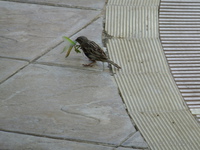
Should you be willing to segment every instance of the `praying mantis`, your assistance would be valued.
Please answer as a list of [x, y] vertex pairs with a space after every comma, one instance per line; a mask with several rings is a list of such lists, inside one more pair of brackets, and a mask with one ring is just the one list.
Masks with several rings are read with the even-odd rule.
[[[75, 52], [80, 53], [81, 53], [80, 49], [79, 51], [80, 45], [76, 45], [77, 42], [72, 40], [69, 38], [65, 36], [63, 36], [63, 40], [68, 42], [71, 44], [66, 46], [65, 46], [62, 52], [60, 53], [62, 53], [67, 50], [66, 56], [64, 57], [68, 57], [73, 47], [74, 47]], [[68, 51], [67, 49], [68, 47]]]

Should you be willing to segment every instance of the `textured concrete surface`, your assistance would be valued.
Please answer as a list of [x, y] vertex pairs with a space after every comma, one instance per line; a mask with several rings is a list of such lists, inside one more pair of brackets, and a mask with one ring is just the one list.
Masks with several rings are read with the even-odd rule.
[[0, 56], [24, 59], [28, 60], [32, 60], [38, 57], [42, 54], [62, 41], [62, 35], [70, 36], [75, 33], [82, 28], [93, 19], [100, 13], [99, 11], [87, 10], [57, 7], [21, 3], [7, 2], [0, 1], [0, 27], [1, 51]]
[[52, 139], [41, 137], [37, 137], [33, 136], [16, 134], [4, 132], [0, 132], [0, 142], [1, 150], [43, 150], [111, 150], [114, 148], [109, 147], [92, 144], [91, 144], [76, 142], [69, 141], [56, 139]]
[[82, 1], [71, 0], [61, 1], [43, 0], [39, 2], [34, 0], [12, 0], [7, 1], [0, 1], [0, 96], [0, 149], [7, 150], [25, 150], [29, 149], [44, 150], [54, 149], [59, 150], [65, 149], [70, 150], [105, 150], [125, 150], [144, 149], [136, 144], [130, 142], [143, 142], [144, 140], [137, 136], [133, 136], [138, 132], [134, 127], [135, 125], [127, 113], [125, 106], [119, 94], [118, 88], [112, 75], [106, 63], [103, 70], [102, 62], [98, 62], [93, 68], [83, 67], [82, 64], [90, 61], [82, 54], [76, 54], [73, 50], [67, 59], [65, 53], [61, 53], [66, 43], [62, 43], [62, 36], [67, 36], [74, 39], [81, 35], [85, 35], [90, 39], [102, 46], [103, 21], [105, 13], [104, 6], [105, 0], [98, 0], [94, 1], [88, 0], [80, 0]]
[[122, 102], [118, 94], [116, 86], [108, 73], [101, 72], [87, 71], [65, 68], [40, 65], [30, 65], [11, 78], [0, 86], [1, 111], [0, 109], [0, 127], [5, 130], [11, 130], [26, 133], [30, 133], [48, 135], [73, 139], [87, 140], [113, 144], [119, 144], [130, 134], [135, 131], [125, 110]]

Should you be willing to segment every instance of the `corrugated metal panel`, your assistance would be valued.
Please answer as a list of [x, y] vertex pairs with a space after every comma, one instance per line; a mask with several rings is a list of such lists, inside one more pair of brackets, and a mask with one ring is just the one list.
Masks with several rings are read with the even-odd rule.
[[[106, 29], [107, 33], [115, 37], [108, 40], [107, 47], [111, 58], [123, 68], [119, 71], [114, 69], [115, 74], [114, 75], [128, 110], [134, 121], [149, 145], [151, 149], [166, 150], [195, 150], [200, 149], [200, 126], [190, 112], [184, 101], [180, 92], [172, 76], [165, 56], [163, 52], [162, 46], [159, 40], [158, 17], [158, 7], [150, 5], [154, 2], [154, 0], [142, 1], [143, 6], [139, 6], [140, 2], [135, 0], [132, 4], [130, 0], [123, 0], [123, 3], [117, 0], [115, 1], [108, 1], [108, 5], [106, 9]], [[128, 4], [133, 6], [123, 6]], [[110, 5], [114, 3], [114, 7]]]
[[[159, 18], [160, 36], [162, 45], [170, 67], [171, 71], [180, 90], [184, 98], [190, 109], [194, 110], [197, 109], [200, 113], [200, 0], [161, 0]], [[199, 115], [193, 113], [197, 118], [200, 121]]]

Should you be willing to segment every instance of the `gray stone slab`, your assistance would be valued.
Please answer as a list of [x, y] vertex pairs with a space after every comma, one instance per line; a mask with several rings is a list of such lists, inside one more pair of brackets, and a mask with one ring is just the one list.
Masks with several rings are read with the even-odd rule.
[[64, 35], [69, 36], [73, 34], [82, 28], [101, 12], [99, 11], [87, 10], [75, 9], [59, 7], [55, 7], [40, 5], [9, 2], [0, 1], [0, 56], [3, 56], [17, 58], [32, 60], [36, 58], [57, 44], [62, 41], [62, 36]]
[[144, 139], [139, 131], [138, 131], [121, 145], [126, 146], [141, 148], [148, 148], [148, 144], [144, 141]]
[[41, 1], [35, 0], [11, 0], [14, 1], [20, 2], [33, 3], [44, 4], [64, 6], [67, 7], [74, 7], [83, 8], [81, 7], [96, 9], [102, 9], [104, 6], [106, 0], [39, 0]]
[[13, 74], [17, 72], [18, 70], [22, 68], [26, 65], [28, 64], [28, 62], [15, 60], [0, 58], [0, 82], [1, 82], [9, 77]]
[[113, 148], [98, 145], [82, 143], [68, 141], [55, 139], [45, 138], [41, 137], [37, 137], [33, 136], [16, 134], [14, 133], [0, 132], [0, 149], [3, 150], [112, 150]]
[[4, 130], [19, 131], [17, 132], [30, 133], [40, 135], [45, 135], [62, 138], [76, 139], [115, 144], [119, 144], [132, 133], [136, 131], [135, 130], [124, 108], [124, 105], [119, 97], [117, 87], [109, 73], [97, 71], [90, 71], [42, 65], [30, 65], [16, 74], [10, 79], [0, 85], [0, 128]]
[[[90, 62], [89, 61], [87, 57], [82, 53], [76, 53], [73, 49], [70, 54], [67, 58], [65, 58], [66, 52], [62, 53], [61, 53], [63, 49], [66, 45], [66, 43], [64, 42], [43, 56], [38, 60], [38, 62], [43, 63], [50, 63], [64, 65], [73, 67], [78, 68], [83, 68], [82, 64], [86, 64]], [[82, 30], [70, 38], [73, 40], [74, 40], [78, 37], [83, 35], [87, 37], [89, 37], [87, 38], [94, 41], [98, 44], [103, 48], [102, 39], [101, 40], [102, 36], [103, 25], [102, 27], [103, 18], [99, 18], [99, 19], [95, 21], [90, 25], [86, 28]], [[91, 68], [92, 67], [88, 67], [85, 69], [95, 69], [102, 70], [103, 68], [102, 64], [101, 62], [97, 62], [95, 66]], [[105, 63], [105, 68], [107, 67], [107, 63]]]

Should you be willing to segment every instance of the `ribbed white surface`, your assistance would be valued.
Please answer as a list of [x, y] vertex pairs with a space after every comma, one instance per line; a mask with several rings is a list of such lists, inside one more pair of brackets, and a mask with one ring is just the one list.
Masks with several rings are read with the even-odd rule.
[[[178, 0], [174, 1], [170, 0], [161, 0], [160, 10], [159, 16], [160, 34], [161, 40], [165, 54], [167, 58], [170, 68], [177, 84], [184, 98], [190, 109], [195, 109], [200, 111], [200, 0]], [[200, 122], [200, 117], [196, 114], [194, 114], [198, 119]]]
[[115, 51], [115, 55], [110, 55], [111, 59], [123, 66], [123, 68], [124, 69], [120, 70], [120, 73], [132, 74], [130, 73], [143, 73], [160, 72], [164, 72], [167, 70], [169, 71], [168, 67], [167, 62], [162, 60], [161, 58], [164, 58], [164, 54], [161, 50], [162, 48], [159, 39], [153, 38], [139, 38], [135, 39], [128, 39], [130, 40], [124, 39], [115, 39], [109, 40], [108, 45], [108, 49], [114, 49]]
[[140, 128], [140, 130], [142, 133], [144, 137], [147, 137], [151, 140], [148, 140], [148, 144], [149, 144], [151, 149], [154, 150], [199, 150], [200, 146], [199, 133], [199, 126], [193, 118], [193, 117], [189, 111], [181, 111], [175, 110], [177, 111], [161, 112], [133, 112], [131, 113], [133, 118], [134, 118], [136, 124], [139, 124]]
[[137, 73], [132, 74], [118, 74], [116, 75], [117, 81], [120, 86], [121, 87], [127, 87], [125, 88], [121, 88], [121, 92], [125, 97], [127, 97], [129, 105], [129, 109], [132, 111], [144, 112], [148, 111], [151, 112], [155, 112], [153, 111], [160, 113], [167, 111], [169, 111], [182, 110], [182, 109], [186, 110], [187, 108], [183, 102], [182, 104], [183, 101], [179, 92], [173, 80], [169, 74], [161, 73]]
[[116, 6], [108, 5], [106, 11], [106, 25], [105, 29], [109, 35], [116, 37], [120, 37], [141, 38], [143, 37], [154, 38], [159, 36], [157, 20], [158, 18], [158, 6], [153, 6], [149, 7], [145, 6]]
[[160, 2], [160, 0], [109, 0], [108, 3], [108, 5], [120, 5], [120, 6], [124, 5], [131, 6], [129, 5], [134, 6], [151, 6], [155, 5], [153, 6], [157, 5], [158, 6]]
[[[114, 70], [116, 80], [123, 98], [130, 114], [134, 120], [136, 124], [148, 143], [151, 149], [166, 150], [195, 150], [200, 149], [200, 126], [190, 112], [184, 101], [182, 96], [171, 74], [159, 38], [158, 19], [158, 6], [155, 5], [160, 1], [148, 0], [121, 0], [123, 1], [115, 0], [110, 0], [106, 9], [106, 29], [107, 33], [114, 37], [108, 41], [107, 47], [112, 60], [119, 64], [123, 68], [120, 70]], [[180, 80], [180, 84], [184, 81]]]

